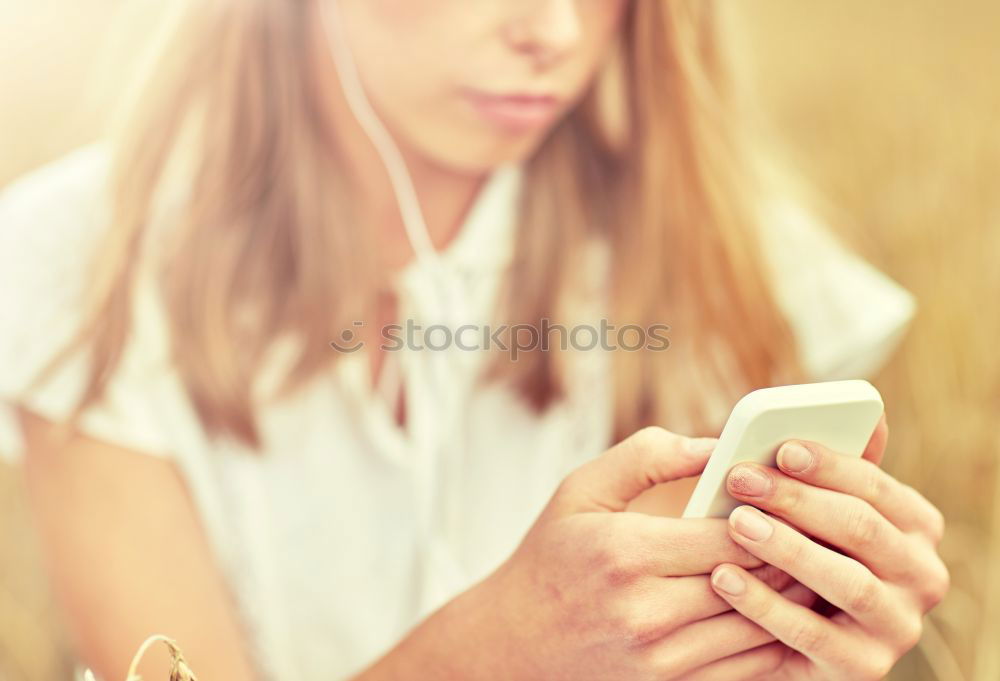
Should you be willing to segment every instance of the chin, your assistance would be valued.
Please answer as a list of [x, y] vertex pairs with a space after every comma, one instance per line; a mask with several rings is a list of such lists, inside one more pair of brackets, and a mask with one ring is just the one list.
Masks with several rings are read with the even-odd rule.
[[503, 165], [522, 163], [530, 159], [540, 146], [544, 138], [537, 136], [531, 138], [493, 135], [487, 136], [467, 136], [451, 135], [445, 143], [426, 147], [427, 157], [433, 159], [439, 165], [461, 173], [478, 174], [487, 173]]

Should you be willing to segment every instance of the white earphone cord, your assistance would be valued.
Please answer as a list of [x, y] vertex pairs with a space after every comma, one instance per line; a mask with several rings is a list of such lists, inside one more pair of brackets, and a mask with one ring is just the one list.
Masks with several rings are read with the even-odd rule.
[[[431, 276], [444, 307], [435, 311], [456, 319], [467, 309], [465, 293], [446, 269], [432, 243], [414, 185], [400, 150], [374, 110], [365, 92], [344, 31], [337, 0], [330, 0], [321, 3], [324, 32], [348, 106], [374, 147], [386, 169], [397, 201], [407, 237], [417, 259]], [[431, 527], [434, 506], [442, 501], [432, 491], [432, 477], [445, 458], [454, 474], [460, 475], [464, 464], [455, 443], [447, 441], [458, 424], [463, 395], [471, 388], [471, 381], [458, 370], [459, 359], [453, 351], [436, 353], [425, 366], [430, 383], [437, 394], [434, 402], [440, 409], [434, 412], [436, 423], [428, 440], [421, 438], [430, 458], [418, 467], [417, 490], [420, 539], [430, 551], [424, 591], [421, 595], [421, 611], [425, 613], [437, 606], [446, 594], [439, 579], [458, 566], [446, 557], [447, 549]], [[427, 288], [422, 279], [416, 278], [423, 291], [423, 304], [433, 311], [434, 291]], [[458, 512], [453, 507], [449, 516]], [[438, 447], [444, 450], [439, 458]]]
[[344, 31], [336, 0], [321, 3], [325, 35], [349, 108], [374, 146], [388, 173], [398, 204], [408, 239], [417, 256], [433, 261], [437, 258], [414, 186], [401, 153], [372, 107], [365, 92]]

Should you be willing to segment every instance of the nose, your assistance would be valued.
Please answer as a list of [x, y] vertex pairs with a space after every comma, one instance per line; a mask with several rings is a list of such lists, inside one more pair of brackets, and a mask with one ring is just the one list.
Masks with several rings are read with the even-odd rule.
[[538, 68], [544, 68], [556, 62], [577, 44], [581, 36], [581, 22], [576, 0], [532, 0], [526, 4], [524, 12], [509, 24], [507, 32], [508, 40], [513, 49], [530, 57]]

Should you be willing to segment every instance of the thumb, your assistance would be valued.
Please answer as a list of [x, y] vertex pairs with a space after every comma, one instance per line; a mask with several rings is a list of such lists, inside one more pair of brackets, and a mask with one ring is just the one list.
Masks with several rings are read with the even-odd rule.
[[613, 512], [624, 511], [628, 503], [645, 490], [657, 484], [696, 475], [702, 472], [709, 456], [717, 442], [716, 438], [688, 438], [658, 427], [648, 427], [639, 431], [574, 471], [567, 477], [560, 489], [560, 507], [568, 512], [607, 511]]
[[885, 413], [883, 413], [863, 453], [863, 458], [869, 460], [878, 465], [880, 465], [886, 449], [889, 433]]

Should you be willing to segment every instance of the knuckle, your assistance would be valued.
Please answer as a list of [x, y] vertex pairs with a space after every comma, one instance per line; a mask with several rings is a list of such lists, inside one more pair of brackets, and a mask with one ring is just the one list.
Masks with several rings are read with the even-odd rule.
[[905, 622], [899, 626], [899, 647], [897, 652], [900, 657], [918, 644], [922, 636], [923, 630], [923, 624], [921, 616], [907, 618]]
[[796, 533], [792, 533], [784, 541], [778, 542], [779, 548], [779, 557], [772, 563], [780, 569], [786, 569], [790, 570], [795, 567], [807, 564], [811, 547], [810, 542], [800, 535]]
[[558, 484], [554, 493], [553, 498], [558, 499], [562, 499], [571, 494], [576, 485], [575, 480], [579, 473], [575, 470], [564, 477]]
[[790, 648], [806, 655], [816, 654], [824, 649], [829, 635], [826, 629], [818, 624], [811, 618], [802, 618], [795, 626], [788, 638], [788, 644]]
[[657, 426], [646, 426], [635, 432], [626, 440], [631, 448], [637, 451], [654, 451], [672, 444], [676, 436], [670, 431], [664, 428]]
[[587, 462], [568, 473], [558, 485], [554, 494], [555, 498], [563, 499], [576, 495], [585, 483], [587, 477], [589, 472], [593, 466], [593, 462]]
[[625, 587], [631, 584], [634, 578], [634, 574], [623, 561], [609, 560], [602, 566], [601, 575], [604, 582], [610, 588], [617, 589]]
[[644, 472], [642, 474], [652, 482], [669, 479], [673, 458], [671, 454], [677, 452], [682, 437], [660, 426], [647, 426], [637, 431], [621, 443], [619, 447], [612, 450], [622, 463], [633, 469]]
[[846, 525], [847, 539], [852, 548], [863, 551], [878, 548], [881, 544], [884, 538], [883, 528], [879, 517], [868, 503], [859, 503], [856, 508], [850, 511], [846, 519]]
[[660, 638], [664, 631], [663, 623], [656, 620], [646, 608], [634, 604], [625, 607], [623, 612], [618, 622], [618, 636], [627, 647], [634, 648], [642, 647]]
[[643, 677], [651, 679], [663, 679], [674, 678], [678, 669], [684, 664], [683, 651], [677, 646], [656, 646], [650, 648], [640, 656], [640, 666], [643, 671]]
[[[772, 679], [772, 675], [778, 674], [781, 669], [785, 666], [788, 656], [795, 654], [795, 650], [781, 642], [772, 639], [772, 642], [743, 652], [746, 658], [746, 668], [743, 675], [738, 678], [747, 680], [762, 681], [766, 679]], [[663, 678], [675, 678], [670, 675]]]
[[908, 502], [920, 512], [916, 514], [921, 520], [920, 525], [926, 536], [936, 545], [943, 539], [946, 528], [946, 519], [940, 510], [916, 489], [909, 485], [900, 483], [904, 493], [908, 498]]
[[[621, 453], [625, 456], [636, 459], [642, 464], [650, 461], [658, 455], [670, 450], [674, 447], [678, 436], [662, 427], [656, 426], [647, 426], [635, 432], [622, 443], [624, 447]], [[646, 466], [642, 466], [644, 471]]]
[[946, 521], [942, 512], [937, 507], [930, 505], [928, 534], [935, 545], [941, 542], [944, 536], [946, 528]]
[[783, 480], [779, 477], [776, 481], [774, 491], [772, 495], [771, 506], [778, 512], [783, 515], [794, 514], [802, 505], [802, 497], [805, 484], [797, 481], [787, 481]]
[[[642, 668], [646, 677], [658, 681], [662, 681], [668, 679], [687, 678], [687, 671], [699, 666], [701, 655], [697, 646], [675, 645], [656, 645], [647, 647], [648, 653], [642, 657]], [[679, 678], [678, 674], [683, 674]]]
[[639, 571], [631, 552], [622, 550], [618, 543], [608, 538], [595, 541], [594, 554], [595, 569], [605, 584], [612, 588], [620, 588], [630, 585], [637, 578]]
[[888, 652], [874, 652], [866, 656], [863, 669], [861, 673], [861, 681], [882, 681], [891, 671], [897, 660], [896, 656]]
[[864, 466], [863, 491], [862, 498], [872, 500], [883, 498], [888, 490], [888, 479], [886, 474], [875, 464], [867, 460], [861, 460]]
[[925, 610], [930, 610], [942, 601], [950, 588], [950, 573], [947, 567], [940, 559], [935, 556], [934, 565], [929, 574], [922, 581], [924, 588], [924, 599], [923, 603]]
[[861, 614], [871, 613], [880, 606], [882, 595], [882, 584], [867, 568], [862, 575], [852, 580], [849, 586], [846, 601], [846, 605], [851, 612]]
[[747, 613], [750, 619], [759, 624], [770, 620], [778, 599], [782, 597], [775, 593], [765, 592], [758, 597], [751, 600], [747, 605]]
[[761, 673], [766, 675], [778, 672], [784, 665], [788, 656], [792, 649], [786, 646], [778, 644], [766, 646], [766, 652], [762, 654], [761, 667]]

